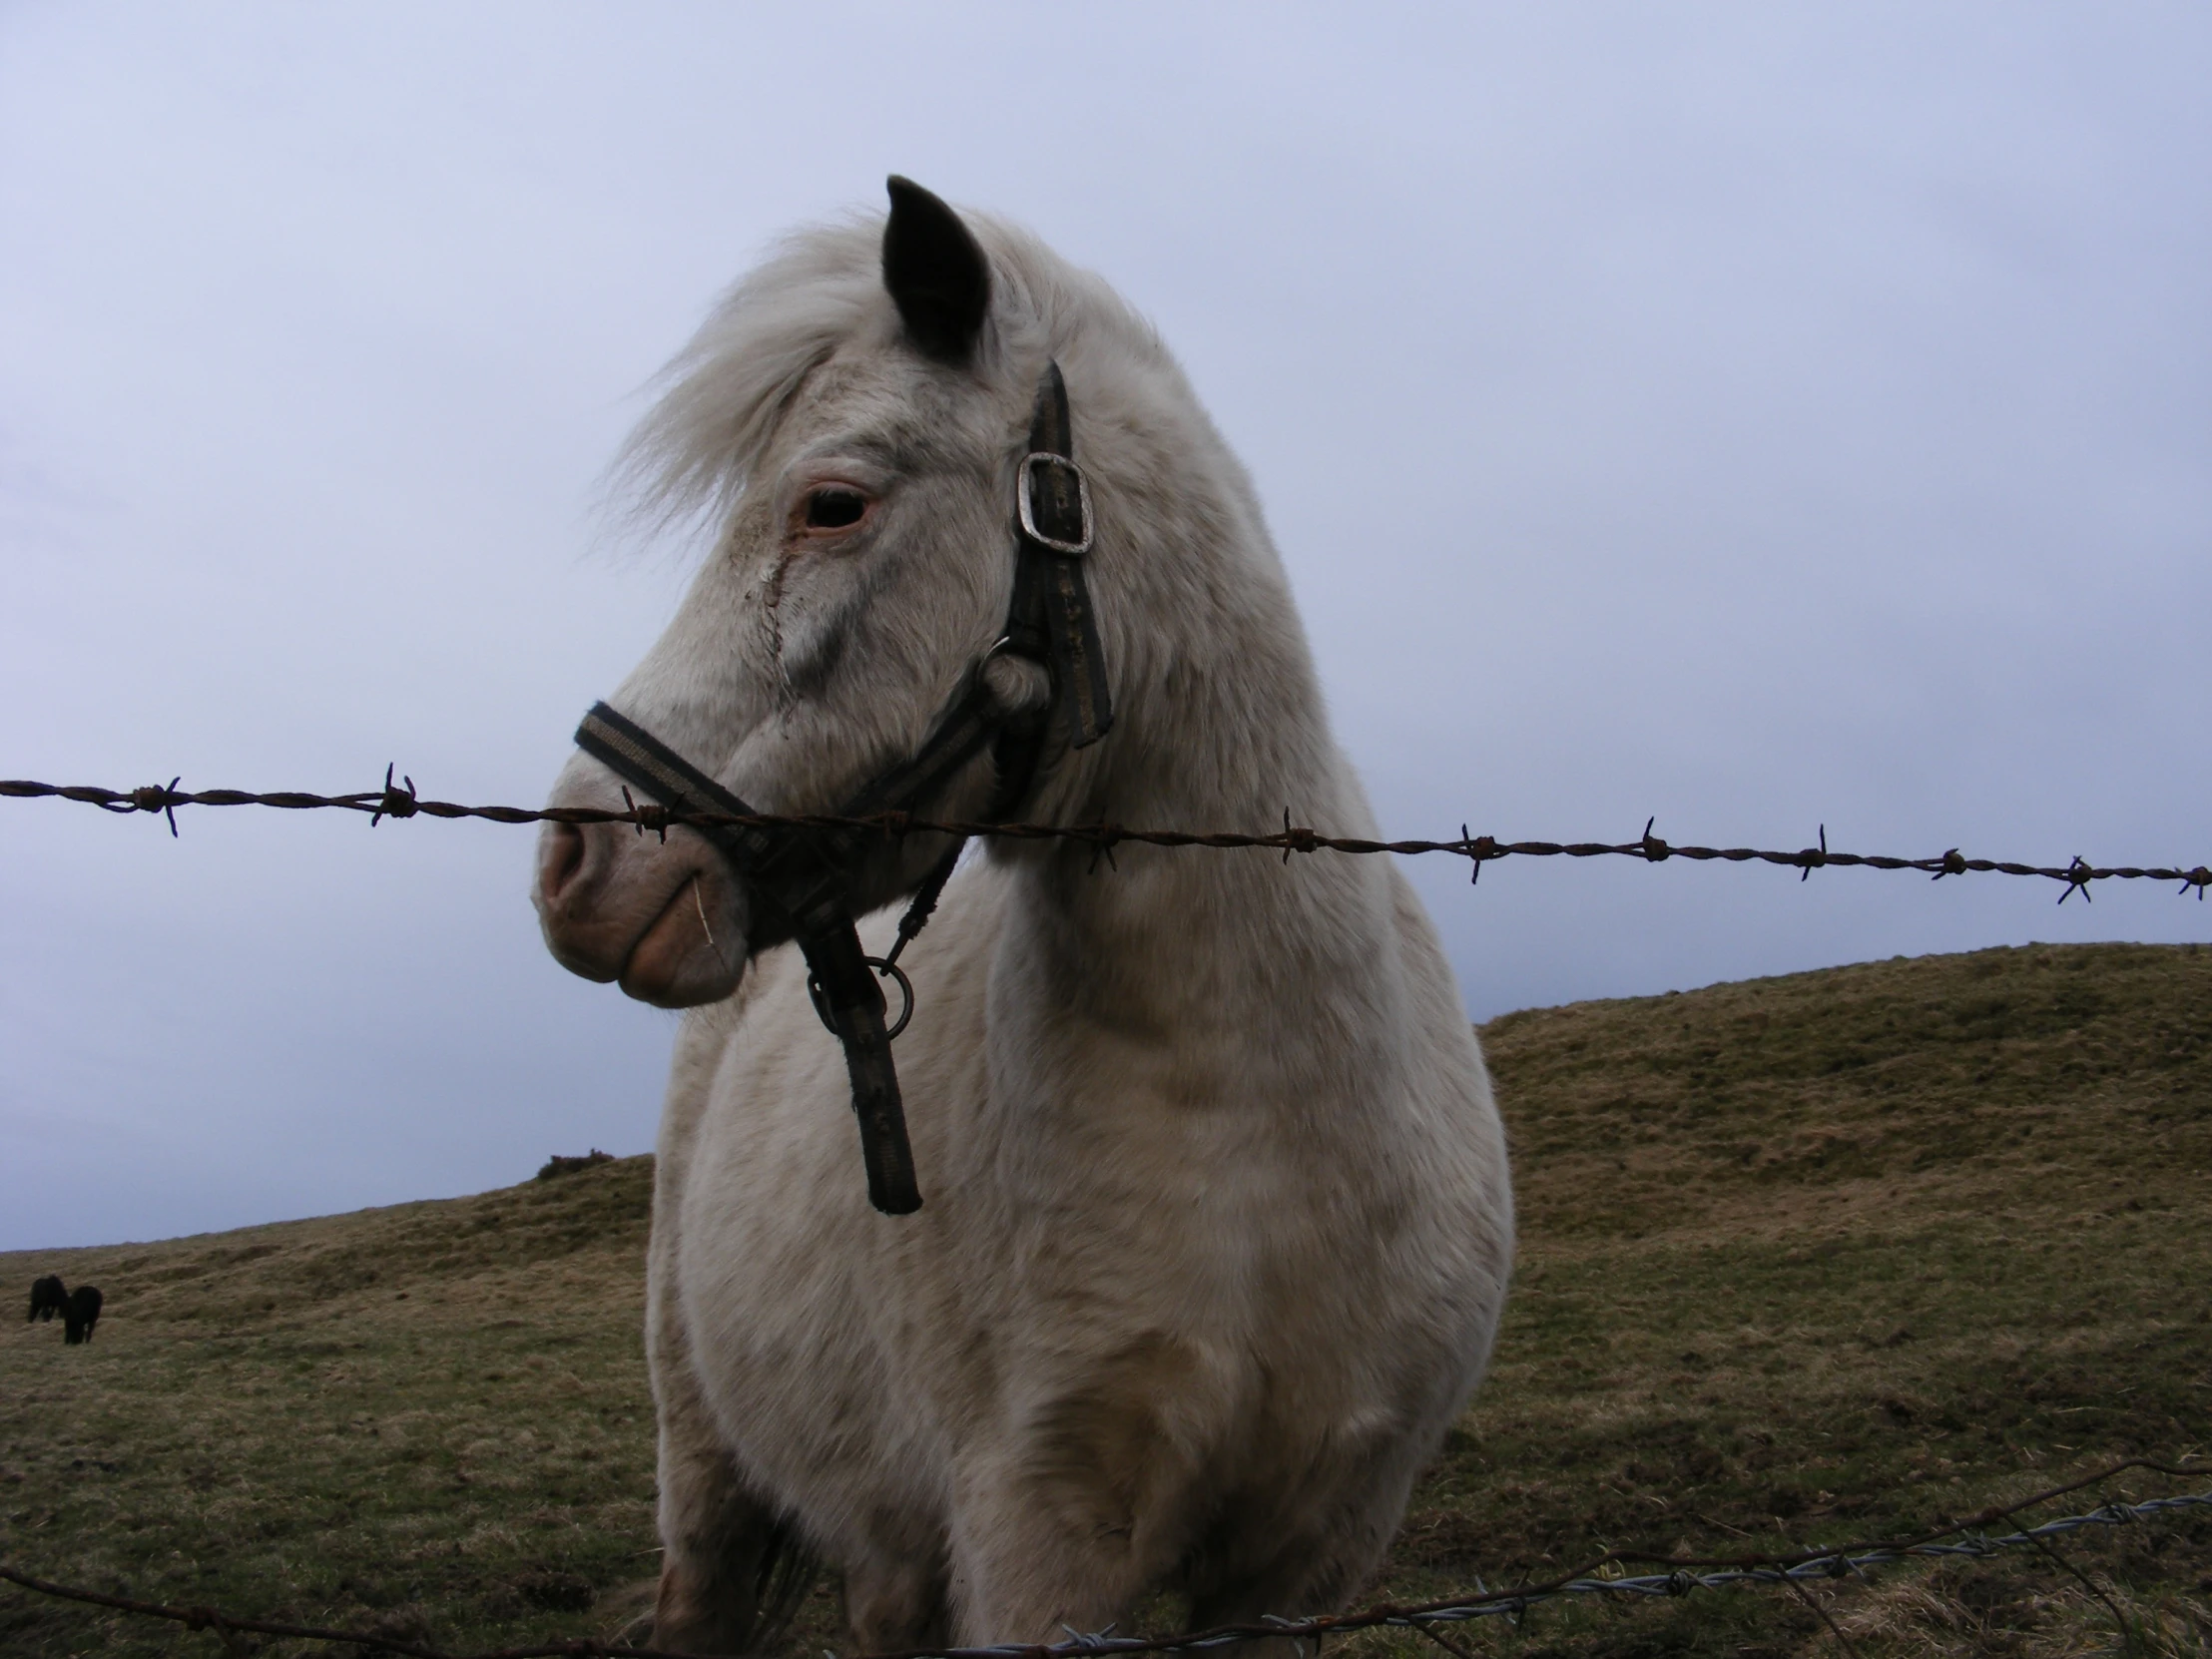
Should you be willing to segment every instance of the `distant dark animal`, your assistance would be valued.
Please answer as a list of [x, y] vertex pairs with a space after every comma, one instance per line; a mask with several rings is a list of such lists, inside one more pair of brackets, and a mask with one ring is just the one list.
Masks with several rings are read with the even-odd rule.
[[599, 1164], [613, 1161], [613, 1155], [593, 1147], [583, 1156], [553, 1155], [533, 1178], [538, 1181], [544, 1181], [581, 1171]]
[[35, 1279], [31, 1292], [27, 1322], [50, 1321], [55, 1313], [66, 1311], [68, 1294], [61, 1278], [54, 1274]]
[[62, 1311], [65, 1324], [65, 1344], [72, 1345], [90, 1342], [99, 1318], [103, 1302], [102, 1293], [95, 1287], [81, 1284], [69, 1297]]

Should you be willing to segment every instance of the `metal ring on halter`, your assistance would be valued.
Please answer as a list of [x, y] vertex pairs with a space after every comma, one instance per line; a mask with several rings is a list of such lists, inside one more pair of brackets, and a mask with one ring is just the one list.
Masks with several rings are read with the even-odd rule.
[[[862, 959], [880, 976], [895, 980], [900, 990], [902, 1004], [897, 1018], [886, 1027], [886, 1040], [895, 1039], [906, 1027], [914, 1011], [915, 995], [911, 982], [903, 970], [886, 958], [869, 956]], [[839, 1034], [818, 979], [811, 974], [808, 981], [808, 991], [818, 1016], [833, 1036]]]

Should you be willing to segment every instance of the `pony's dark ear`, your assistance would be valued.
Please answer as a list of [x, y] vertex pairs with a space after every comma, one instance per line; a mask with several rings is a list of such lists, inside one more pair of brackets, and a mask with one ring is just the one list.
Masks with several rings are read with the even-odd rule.
[[949, 363], [964, 363], [973, 355], [990, 299], [990, 275], [982, 249], [957, 215], [939, 197], [895, 174], [886, 181], [891, 206], [882, 242], [882, 275], [912, 344], [925, 355]]

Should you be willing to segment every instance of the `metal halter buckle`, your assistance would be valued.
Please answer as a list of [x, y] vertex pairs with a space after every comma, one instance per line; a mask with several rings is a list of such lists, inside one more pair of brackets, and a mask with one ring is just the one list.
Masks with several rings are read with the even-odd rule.
[[[1068, 457], [1041, 450], [1025, 454], [1018, 468], [1016, 496], [1019, 521], [1024, 534], [1043, 547], [1065, 556], [1082, 556], [1091, 549], [1093, 538], [1093, 518], [1087, 480], [1081, 468]], [[1064, 468], [1076, 479], [1081, 527], [1080, 539], [1075, 541], [1062, 540], [1046, 534], [1038, 527], [1033, 504], [1034, 469], [1040, 462]]]

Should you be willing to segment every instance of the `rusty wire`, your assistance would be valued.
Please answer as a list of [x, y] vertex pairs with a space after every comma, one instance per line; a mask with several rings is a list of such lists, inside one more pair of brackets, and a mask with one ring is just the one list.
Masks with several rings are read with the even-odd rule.
[[[2202, 1463], [2172, 1464], [2137, 1457], [2117, 1462], [2079, 1479], [1908, 1536], [1778, 1554], [1693, 1557], [1642, 1550], [1610, 1550], [1551, 1580], [1407, 1605], [1384, 1604], [1342, 1615], [1287, 1618], [1153, 1637], [1071, 1632], [1068, 1642], [914, 1649], [870, 1659], [1081, 1659], [1085, 1656], [1203, 1651], [1260, 1639], [1314, 1640], [1371, 1629], [1392, 1627], [1413, 1630], [1457, 1651], [1434, 1627], [1489, 1617], [1517, 1618], [1538, 1603], [1569, 1595], [1673, 1599], [1701, 1590], [1754, 1586], [1800, 1588], [1809, 1581], [1863, 1578], [1868, 1569], [1917, 1558], [1982, 1558], [2021, 1547], [2047, 1548], [2048, 1538], [2087, 1528], [2138, 1525], [2158, 1516], [2212, 1508], [2212, 1491], [2190, 1492], [2135, 1502], [2117, 1501], [2007, 1533], [1991, 1535], [1988, 1527], [2136, 1468], [2178, 1477], [2206, 1473]], [[246, 1652], [242, 1637], [253, 1635], [335, 1644], [412, 1659], [464, 1659], [443, 1650], [366, 1630], [339, 1630], [244, 1616], [204, 1606], [167, 1605], [55, 1583], [0, 1563], [0, 1579], [41, 1595], [211, 1631], [233, 1652]], [[583, 1637], [477, 1653], [465, 1659], [680, 1659], [662, 1650]], [[1661, 1567], [1665, 1571], [1630, 1574], [1616, 1571], [1629, 1566]]]
[[1638, 838], [1621, 842], [1517, 840], [1470, 834], [1463, 824], [1457, 838], [1388, 840], [1335, 835], [1293, 824], [1286, 808], [1283, 830], [1264, 833], [1141, 829], [1110, 824], [1077, 826], [927, 820], [896, 812], [854, 817], [830, 815], [730, 815], [632, 803], [623, 809], [474, 807], [421, 798], [410, 777], [395, 784], [389, 768], [382, 788], [332, 797], [299, 792], [180, 791], [179, 780], [127, 790], [0, 779], [0, 798], [59, 798], [119, 813], [163, 816], [176, 835], [176, 808], [253, 806], [288, 810], [341, 810], [367, 815], [372, 826], [385, 818], [477, 819], [503, 824], [627, 824], [663, 834], [672, 827], [866, 831], [893, 837], [926, 832], [1014, 840], [1064, 840], [1082, 843], [1109, 857], [1117, 844], [1260, 849], [1290, 854], [1329, 851], [1352, 854], [1450, 854], [1468, 859], [1476, 881], [1484, 864], [1510, 857], [1625, 857], [1654, 863], [1677, 857], [1698, 861], [1757, 862], [1799, 868], [1803, 880], [1815, 869], [1829, 866], [1921, 871], [1937, 880], [1970, 871], [2045, 878], [2063, 883], [2060, 904], [2078, 892], [2089, 902], [2091, 883], [2108, 879], [2172, 881], [2201, 900], [2212, 879], [2208, 866], [2095, 866], [2077, 854], [2063, 866], [1964, 856], [1956, 846], [1932, 856], [1908, 857], [1832, 850], [1822, 826], [1818, 844], [1794, 851], [1671, 843], [1653, 833], [1651, 819]]

